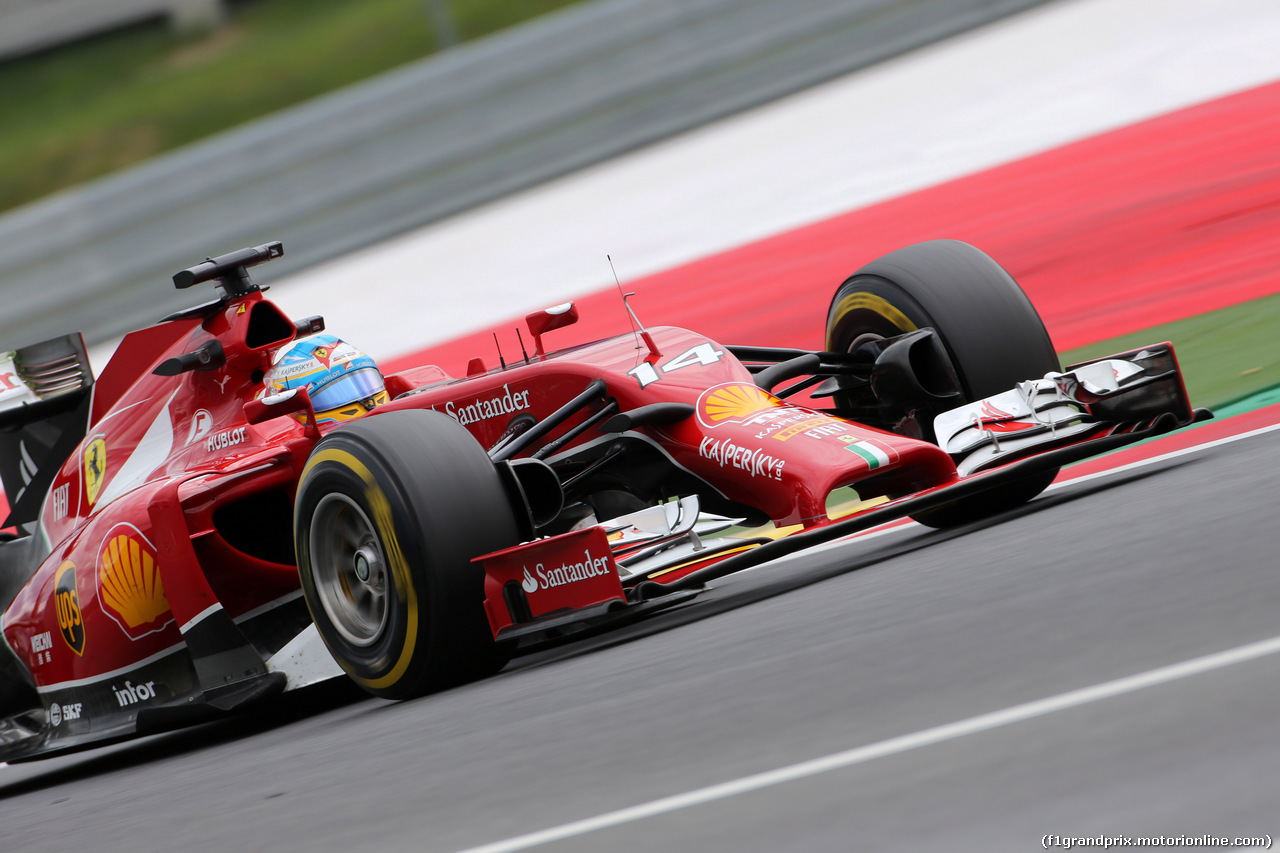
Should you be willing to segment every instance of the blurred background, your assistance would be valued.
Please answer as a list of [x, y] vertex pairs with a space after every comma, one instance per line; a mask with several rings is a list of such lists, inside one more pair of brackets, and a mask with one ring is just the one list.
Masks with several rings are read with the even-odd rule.
[[[207, 256], [280, 239], [287, 255], [253, 273], [291, 316], [325, 313], [331, 328], [394, 369], [428, 359], [459, 375], [473, 354], [492, 362], [495, 333], [510, 355], [521, 313], [573, 297], [583, 317], [555, 346], [626, 329], [606, 252], [645, 322], [684, 325], [722, 342], [818, 347], [828, 300], [841, 279], [878, 255], [916, 240], [953, 236], [985, 249], [1016, 276], [1044, 318], [1065, 364], [1162, 340], [1175, 342], [1193, 403], [1217, 410], [1211, 423], [1064, 474], [1043, 499], [980, 527], [936, 534], [908, 525], [727, 579], [690, 610], [524, 656], [495, 678], [404, 704], [354, 698], [0, 771], [0, 847], [6, 850], [249, 848], [456, 850], [599, 815], [1239, 648], [1273, 636], [1280, 590], [1269, 482], [1280, 403], [1280, 5], [1273, 0], [132, 0], [0, 0], [0, 348], [9, 349], [80, 328], [99, 370], [119, 334], [211, 296], [174, 290], [169, 276]], [[560, 850], [1029, 850], [1047, 834], [1276, 833], [1275, 655], [1254, 651], [1221, 670], [630, 825], [551, 847]]]
[[1034, 0], [578, 0], [0, 0], [0, 299], [0, 341], [18, 346], [80, 328], [92, 345], [193, 302], [167, 285], [173, 272], [208, 256], [279, 238], [286, 246], [286, 259], [260, 271], [267, 281], [382, 239], [1038, 4]]

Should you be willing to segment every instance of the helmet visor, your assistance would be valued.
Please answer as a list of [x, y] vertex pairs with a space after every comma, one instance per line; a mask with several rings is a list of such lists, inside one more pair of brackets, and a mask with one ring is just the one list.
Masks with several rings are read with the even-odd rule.
[[371, 397], [384, 390], [385, 386], [382, 376], [376, 368], [368, 367], [345, 373], [325, 384], [310, 390], [310, 397], [314, 411], [318, 412], [332, 410]]

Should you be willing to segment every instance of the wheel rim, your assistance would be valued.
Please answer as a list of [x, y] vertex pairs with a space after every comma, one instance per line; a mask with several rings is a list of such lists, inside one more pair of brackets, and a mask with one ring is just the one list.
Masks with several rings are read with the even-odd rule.
[[850, 354], [855, 353], [862, 345], [870, 344], [885, 340], [884, 336], [874, 332], [861, 332], [855, 336], [851, 342], [846, 346], [846, 352]]
[[369, 647], [379, 640], [389, 619], [390, 600], [385, 556], [375, 529], [362, 509], [347, 495], [335, 493], [322, 497], [313, 513], [309, 541], [311, 570], [318, 598], [328, 619], [344, 640], [357, 647]]

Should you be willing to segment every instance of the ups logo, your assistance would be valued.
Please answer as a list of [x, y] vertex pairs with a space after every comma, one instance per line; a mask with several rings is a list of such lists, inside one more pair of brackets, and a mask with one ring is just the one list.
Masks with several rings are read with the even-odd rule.
[[85, 632], [75, 584], [75, 564], [68, 560], [59, 567], [55, 579], [55, 602], [60, 632], [67, 645], [78, 655], [82, 656], [85, 643]]

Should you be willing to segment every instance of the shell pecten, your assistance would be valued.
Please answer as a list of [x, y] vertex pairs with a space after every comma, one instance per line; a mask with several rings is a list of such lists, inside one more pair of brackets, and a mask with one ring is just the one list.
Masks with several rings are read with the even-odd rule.
[[140, 531], [130, 525], [122, 524], [113, 529], [102, 545], [98, 569], [99, 600], [105, 610], [131, 638], [136, 639], [160, 629], [172, 619], [154, 549]]
[[741, 422], [764, 410], [782, 405], [781, 401], [756, 386], [744, 383], [733, 383], [710, 389], [704, 393], [699, 406], [699, 415], [709, 427], [724, 422]]

